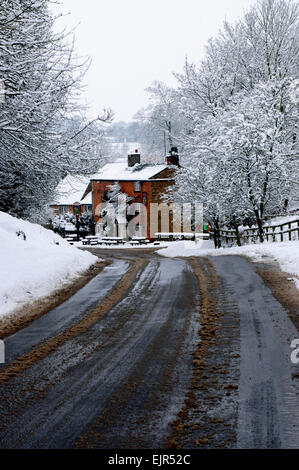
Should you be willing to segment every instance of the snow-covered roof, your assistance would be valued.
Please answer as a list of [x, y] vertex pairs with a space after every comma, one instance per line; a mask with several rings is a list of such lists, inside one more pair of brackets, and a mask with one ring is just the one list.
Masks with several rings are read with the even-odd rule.
[[81, 204], [92, 204], [92, 197], [91, 193], [87, 194], [83, 200], [81, 199], [85, 192], [86, 187], [89, 183], [90, 179], [89, 177], [79, 176], [71, 176], [69, 175], [65, 178], [64, 178], [58, 186], [56, 192], [57, 196], [55, 198], [52, 202], [52, 205], [58, 204], [59, 205], [71, 205], [76, 202], [81, 202]]
[[91, 180], [104, 180], [127, 181], [131, 181], [146, 180], [150, 179], [168, 167], [166, 164], [155, 165], [147, 164], [137, 164], [132, 167], [128, 167], [126, 161], [123, 162], [111, 163], [105, 165], [97, 174], [92, 176]]

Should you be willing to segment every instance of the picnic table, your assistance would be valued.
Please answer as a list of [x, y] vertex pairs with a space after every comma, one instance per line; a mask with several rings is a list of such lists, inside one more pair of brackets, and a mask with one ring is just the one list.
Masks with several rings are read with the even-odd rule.
[[145, 237], [132, 237], [130, 241], [126, 242], [123, 238], [124, 237], [100, 237], [91, 235], [86, 237], [83, 241], [83, 245], [102, 245], [102, 244], [110, 246], [113, 245], [117, 245], [127, 243], [131, 245], [138, 245], [147, 244], [151, 242]]
[[68, 243], [72, 244], [76, 241], [78, 240], [77, 235], [68, 235], [65, 239]]
[[160, 233], [155, 233], [155, 238], [159, 240], [195, 240], [195, 232], [187, 233], [189, 232], [158, 232]]
[[112, 240], [108, 238], [104, 238], [106, 239], [101, 239], [99, 240], [99, 244], [112, 245], [117, 245], [118, 243], [118, 241], [116, 240]]
[[135, 236], [131, 238], [132, 243], [133, 242], [137, 242], [139, 244], [146, 244], [151, 242], [145, 237], [139, 237]]
[[94, 245], [98, 244], [98, 237], [93, 235], [88, 235], [90, 236], [86, 236], [82, 243], [84, 244], [82, 245]]
[[106, 242], [115, 242], [117, 244], [123, 244], [124, 242], [124, 241], [123, 237], [103, 237], [102, 236], [101, 241]]
[[110, 245], [115, 245], [124, 243], [124, 241], [122, 237], [101, 237], [101, 238], [97, 236], [87, 236], [83, 241], [83, 245], [103, 245], [101, 244]]

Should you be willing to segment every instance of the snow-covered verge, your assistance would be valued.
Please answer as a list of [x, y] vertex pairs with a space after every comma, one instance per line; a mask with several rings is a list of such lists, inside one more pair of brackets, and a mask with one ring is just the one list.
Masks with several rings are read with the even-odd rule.
[[279, 224], [291, 223], [294, 221], [295, 221], [299, 220], [299, 212], [293, 215], [281, 216], [279, 216], [275, 217], [266, 222], [265, 225], [266, 226], [281, 225]]
[[39, 225], [15, 218], [0, 211], [0, 316], [8, 314], [23, 305], [48, 295], [53, 291], [73, 280], [81, 273], [99, 260], [90, 253], [71, 246], [59, 236]]
[[[278, 263], [282, 271], [288, 273], [292, 276], [299, 278], [299, 241], [279, 242], [274, 243], [270, 242], [261, 244], [253, 244], [240, 247], [236, 247], [216, 249], [212, 248], [212, 241], [203, 241], [197, 244], [191, 241], [180, 242], [173, 242], [163, 249], [159, 250], [159, 254], [165, 256], [170, 257], [181, 256], [185, 257], [192, 256], [208, 256], [231, 255], [242, 255], [250, 257], [255, 262], [265, 261], [268, 257]], [[294, 281], [299, 290], [299, 280], [295, 278]]]

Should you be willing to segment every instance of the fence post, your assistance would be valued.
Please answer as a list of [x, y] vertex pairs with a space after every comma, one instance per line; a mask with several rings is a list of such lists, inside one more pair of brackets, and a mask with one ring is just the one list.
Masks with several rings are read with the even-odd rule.
[[[280, 234], [281, 242], [283, 242], [283, 233]], [[283, 232], [283, 225], [280, 226], [280, 231]]]
[[5, 345], [3, 340], [0, 340], [0, 364], [6, 363], [5, 362]]

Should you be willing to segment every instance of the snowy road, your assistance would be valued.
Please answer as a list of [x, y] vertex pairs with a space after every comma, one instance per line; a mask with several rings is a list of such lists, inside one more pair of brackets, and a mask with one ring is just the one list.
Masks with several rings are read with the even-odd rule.
[[135, 251], [93, 249], [99, 256], [111, 258], [112, 263], [73, 297], [26, 328], [6, 339], [6, 354], [9, 362], [0, 368], [0, 448], [108, 448], [251, 447], [256, 448], [299, 447], [298, 380], [291, 378], [298, 368], [290, 362], [290, 341], [299, 335], [282, 306], [277, 302], [249, 262], [237, 256], [208, 258], [170, 259]]

